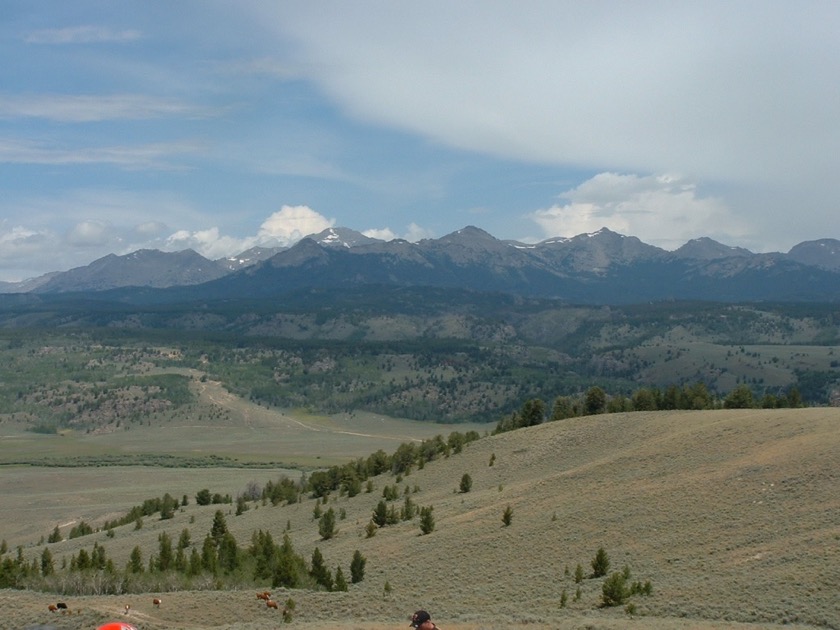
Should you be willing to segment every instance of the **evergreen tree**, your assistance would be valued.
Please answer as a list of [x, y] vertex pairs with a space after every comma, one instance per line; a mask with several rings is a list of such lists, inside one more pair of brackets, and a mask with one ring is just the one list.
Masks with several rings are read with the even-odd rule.
[[187, 575], [193, 577], [201, 574], [202, 570], [202, 560], [197, 548], [193, 547], [190, 554], [188, 566], [186, 571]]
[[372, 521], [379, 527], [384, 527], [387, 523], [387, 505], [385, 500], [380, 500], [377, 505], [373, 513], [372, 517]]
[[584, 398], [584, 411], [586, 415], [593, 415], [603, 413], [606, 408], [607, 399], [606, 394], [603, 389], [597, 386], [593, 386], [588, 389]]
[[341, 566], [336, 567], [335, 578], [333, 588], [334, 591], [348, 591], [348, 585], [342, 571]]
[[605, 606], [617, 606], [624, 603], [629, 594], [627, 589], [625, 575], [620, 572], [614, 572], [605, 580], [602, 586], [602, 601]]
[[127, 566], [127, 572], [134, 574], [138, 574], [143, 572], [144, 568], [140, 546], [135, 546], [131, 552]]
[[189, 547], [191, 542], [191, 538], [190, 533], [188, 529], [184, 528], [181, 533], [179, 538], [178, 545], [178, 549], [185, 549]]
[[232, 573], [238, 569], [241, 561], [238, 547], [234, 537], [228, 530], [223, 536], [218, 548], [218, 566], [227, 573]]
[[42, 576], [46, 577], [53, 574], [55, 570], [53, 557], [49, 549], [45, 547], [41, 555], [41, 572]]
[[167, 520], [174, 517], [175, 509], [177, 506], [177, 501], [168, 493], [166, 493], [161, 501], [160, 516], [161, 520]]
[[505, 527], [509, 526], [512, 521], [512, 516], [513, 512], [511, 507], [508, 505], [503, 513], [502, 520]]
[[329, 508], [322, 516], [319, 522], [319, 534], [323, 540], [328, 540], [334, 537], [336, 533], [335, 523], [336, 523], [334, 508]]
[[751, 389], [747, 385], [743, 384], [738, 386], [728, 394], [724, 400], [724, 407], [727, 409], [741, 409], [752, 408], [754, 405], [753, 394]]
[[215, 575], [217, 571], [217, 559], [216, 548], [217, 546], [211, 535], [208, 533], [203, 542], [201, 555], [202, 569]]
[[468, 473], [464, 473], [461, 479], [460, 486], [460, 490], [462, 493], [466, 493], [470, 491], [472, 486], [472, 478]]
[[406, 495], [404, 501], [403, 507], [401, 511], [401, 520], [406, 521], [411, 520], [414, 516], [416, 512], [416, 507], [414, 503], [411, 499], [409, 495]]
[[166, 571], [172, 568], [174, 558], [170, 536], [164, 531], [158, 536], [159, 544], [159, 550], [157, 566], [159, 571]]
[[188, 564], [187, 557], [184, 548], [179, 546], [175, 554], [174, 565], [175, 570], [181, 573], [186, 573]]
[[223, 512], [218, 509], [215, 513], [211, 529], [211, 536], [214, 543], [217, 547], [221, 542], [224, 536], [228, 531], [225, 518]]
[[433, 507], [431, 506], [420, 508], [420, 528], [423, 535], [431, 533], [435, 527], [435, 520], [433, 514]]
[[61, 541], [62, 537], [58, 526], [56, 525], [53, 531], [50, 535], [47, 540], [48, 543], [56, 543]]
[[591, 563], [593, 570], [592, 576], [596, 578], [605, 576], [609, 570], [610, 564], [609, 558], [603, 547], [600, 547], [597, 552]]
[[316, 547], [312, 555], [311, 562], [310, 575], [316, 583], [322, 586], [328, 590], [332, 590], [333, 584], [332, 576], [329, 570], [326, 566], [322, 555], [319, 548]]
[[353, 584], [363, 581], [365, 572], [366, 558], [361, 554], [359, 550], [356, 550], [353, 555], [350, 567], [351, 577], [351, 581]]
[[556, 398], [553, 404], [550, 419], [551, 421], [555, 421], [573, 417], [576, 415], [573, 402], [571, 398], [564, 396]]

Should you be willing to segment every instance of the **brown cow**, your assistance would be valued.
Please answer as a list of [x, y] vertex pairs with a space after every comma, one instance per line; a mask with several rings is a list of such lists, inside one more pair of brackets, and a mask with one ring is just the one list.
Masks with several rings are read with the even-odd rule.
[[153, 601], [153, 605], [158, 608], [159, 608], [162, 602], [163, 601], [159, 598], [154, 598]]
[[265, 592], [257, 593], [255, 598], [260, 599], [266, 601], [270, 600], [271, 596], [269, 592]]
[[125, 604], [124, 610], [124, 614], [129, 614], [130, 606], [130, 604]]
[[58, 610], [57, 606], [53, 604], [49, 604], [48, 609], [51, 612], [55, 612]]
[[276, 610], [279, 610], [279, 606], [278, 606], [277, 602], [269, 599], [270, 600], [266, 600], [266, 605], [268, 608], [272, 608]]

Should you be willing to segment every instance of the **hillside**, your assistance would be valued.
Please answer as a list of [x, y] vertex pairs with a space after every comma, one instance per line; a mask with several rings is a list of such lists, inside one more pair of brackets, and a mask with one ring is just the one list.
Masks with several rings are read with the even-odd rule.
[[[429, 463], [401, 480], [418, 506], [433, 506], [436, 529], [421, 537], [417, 519], [381, 529], [371, 539], [363, 531], [385, 485], [397, 483], [390, 474], [376, 478], [374, 492], [330, 499], [330, 506], [347, 513], [334, 540], [320, 541], [312, 498], [287, 507], [256, 506], [240, 516], [228, 515], [228, 526], [241, 546], [247, 546], [254, 530], [268, 530], [278, 541], [287, 527], [296, 550], [308, 559], [317, 545], [330, 567], [346, 567], [357, 548], [368, 559], [365, 579], [345, 593], [275, 593], [279, 601], [291, 595], [297, 603], [295, 626], [312, 628], [351, 627], [372, 629], [401, 626], [415, 608], [427, 608], [442, 628], [550, 627], [555, 628], [769, 628], [774, 626], [840, 628], [836, 586], [840, 581], [840, 500], [836, 462], [840, 460], [840, 410], [832, 408], [663, 412], [599, 415], [566, 420], [481, 439], [467, 446], [463, 453]], [[208, 591], [163, 594], [167, 605], [154, 609], [150, 596], [66, 598], [83, 613], [75, 617], [49, 617], [45, 607], [53, 595], [6, 591], [0, 594], [2, 609], [14, 609], [15, 628], [53, 622], [56, 628], [86, 628], [132, 603], [130, 619], [146, 630], [176, 627], [251, 630], [279, 621], [249, 592]], [[150, 519], [140, 531], [124, 525], [111, 540], [102, 533], [53, 544], [56, 559], [99, 541], [120, 566], [135, 545], [151, 549], [164, 527], [174, 539], [188, 526], [197, 542], [209, 531], [214, 508], [189, 505], [168, 522]], [[599, 546], [608, 552], [613, 570], [631, 569], [632, 579], [652, 582], [653, 595], [632, 597], [638, 615], [630, 619], [621, 608], [599, 608], [602, 579], [583, 580], [580, 601], [574, 601], [576, 564], [588, 571]], [[460, 494], [458, 485], [464, 472], [473, 477], [472, 491]], [[514, 511], [510, 527], [501, 523], [507, 505]], [[570, 595], [567, 609], [560, 608], [562, 590]], [[42, 547], [26, 547], [27, 555], [36, 557]], [[169, 492], [196, 490], [174, 487]]]

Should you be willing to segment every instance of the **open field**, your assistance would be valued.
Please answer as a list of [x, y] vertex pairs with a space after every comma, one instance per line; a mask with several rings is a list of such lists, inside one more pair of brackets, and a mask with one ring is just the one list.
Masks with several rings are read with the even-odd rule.
[[[384, 487], [397, 481], [390, 473], [374, 479], [374, 492], [330, 497], [329, 506], [342, 513], [336, 538], [321, 541], [312, 498], [289, 506], [255, 505], [241, 516], [227, 515], [228, 527], [243, 548], [255, 530], [270, 531], [277, 541], [287, 530], [297, 552], [308, 558], [317, 546], [330, 567], [347, 567], [356, 549], [368, 559], [365, 579], [345, 593], [276, 591], [278, 602], [292, 596], [297, 605], [293, 626], [315, 630], [340, 626], [368, 630], [407, 626], [408, 615], [417, 608], [427, 608], [442, 628], [576, 628], [679, 630], [689, 629], [840, 628], [837, 587], [840, 582], [840, 499], [837, 464], [840, 459], [840, 409], [651, 412], [587, 416], [523, 429], [474, 441], [460, 454], [432, 462], [401, 480], [418, 506], [434, 506], [435, 531], [421, 536], [417, 519], [382, 528], [370, 539], [363, 532]], [[125, 603], [132, 605], [128, 619], [144, 630], [168, 628], [246, 630], [282, 625], [251, 591], [215, 591], [210, 584], [196, 584], [193, 591], [142, 595], [73, 597], [27, 592], [0, 592], [1, 627], [91, 628], [109, 618], [120, 618]], [[122, 567], [134, 546], [152, 550], [162, 530], [175, 539], [187, 527], [197, 542], [209, 531], [216, 506], [199, 507], [192, 502], [167, 522], [149, 518], [140, 531], [124, 525], [110, 539], [102, 532], [49, 545], [57, 561], [97, 542]], [[572, 578], [578, 563], [587, 571], [598, 547], [607, 550], [613, 571], [628, 567], [634, 580], [652, 582], [652, 595], [632, 597], [637, 613], [600, 606], [602, 579], [585, 578], [578, 586]], [[194, 493], [190, 478], [177, 472], [166, 486], [146, 487], [146, 495]], [[275, 471], [255, 469], [236, 479], [218, 468], [219, 484], [231, 488], [248, 479], [267, 480]], [[61, 597], [77, 615], [52, 615], [45, 606]], [[22, 552], [32, 560], [42, 552], [37, 529]], [[2, 509], [0, 528], [5, 533], [16, 519], [12, 510]], [[473, 477], [471, 492], [457, 491], [464, 472]], [[513, 516], [510, 526], [502, 526], [502, 512], [510, 505]], [[161, 483], [161, 477], [141, 475], [136, 483]], [[77, 495], [70, 493], [66, 513], [73, 516]], [[119, 477], [134, 475], [130, 467], [112, 471]], [[153, 595], [165, 598], [159, 610], [151, 605]], [[31, 501], [37, 505], [39, 484], [33, 483]], [[569, 595], [566, 608], [559, 605], [563, 590]], [[41, 491], [54, 501], [55, 487]]]
[[[64, 430], [57, 435], [34, 433], [7, 421], [0, 425], [0, 464], [43, 461], [71, 466], [73, 458], [124, 457], [129, 464], [131, 458], [162, 455], [182, 459], [186, 465], [190, 459], [227, 458], [230, 465], [261, 465], [271, 468], [311, 468], [327, 466], [366, 456], [380, 448], [391, 454], [401, 443], [426, 439], [455, 431], [477, 430], [483, 433], [494, 426], [483, 424], [442, 424], [396, 419], [369, 413], [347, 413], [330, 416], [266, 408], [230, 394], [219, 382], [194, 378], [189, 384], [198, 397], [189, 414], [148, 423], [126, 423], [122, 428], [87, 432]], [[192, 370], [179, 370], [192, 376], [200, 374]]]

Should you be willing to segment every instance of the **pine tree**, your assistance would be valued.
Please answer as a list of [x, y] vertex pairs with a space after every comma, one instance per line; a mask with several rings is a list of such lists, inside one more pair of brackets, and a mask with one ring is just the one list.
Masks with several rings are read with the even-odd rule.
[[433, 507], [431, 506], [420, 508], [420, 528], [423, 535], [431, 533], [435, 528], [435, 522], [433, 514]]
[[604, 577], [608, 573], [610, 565], [609, 557], [603, 547], [600, 547], [597, 552], [591, 563], [593, 570], [593, 578]]
[[329, 508], [321, 517], [319, 523], [319, 533], [323, 540], [328, 540], [334, 537], [337, 532], [335, 527], [336, 519], [333, 508]]
[[166, 571], [172, 568], [173, 560], [174, 559], [173, 554], [171, 539], [165, 531], [158, 536], [159, 544], [159, 552], [157, 565], [158, 571]]
[[143, 572], [144, 568], [140, 546], [135, 546], [131, 552], [127, 567], [128, 573], [138, 574]]
[[366, 559], [360, 552], [359, 550], [355, 550], [350, 566], [351, 576], [351, 582], [355, 584], [360, 582], [364, 579]]
[[373, 513], [372, 517], [372, 521], [379, 527], [384, 527], [387, 523], [387, 514], [388, 508], [385, 500], [380, 500], [377, 505]]
[[464, 473], [461, 479], [460, 485], [460, 489], [461, 493], [466, 493], [470, 491], [472, 486], [472, 478], [468, 473]]
[[328, 590], [332, 590], [333, 580], [330, 571], [326, 566], [320, 549], [316, 547], [312, 554], [311, 563], [311, 567], [309, 573], [316, 583], [322, 586]]
[[606, 579], [602, 587], [602, 601], [605, 606], [618, 606], [624, 603], [629, 594], [626, 585], [626, 580], [624, 574], [620, 572], [614, 572]]
[[512, 521], [512, 516], [513, 512], [511, 507], [508, 505], [503, 513], [502, 520], [505, 527], [509, 526]]
[[41, 572], [42, 576], [46, 577], [53, 574], [55, 570], [53, 558], [52, 554], [48, 548], [44, 548], [44, 549], [41, 555]]
[[215, 575], [217, 571], [217, 565], [216, 544], [210, 534], [207, 534], [203, 542], [201, 555], [202, 569]]
[[50, 535], [47, 540], [48, 543], [54, 543], [62, 541], [62, 537], [58, 526], [55, 526], [54, 530]]
[[348, 585], [342, 571], [340, 566], [336, 568], [335, 575], [335, 579], [333, 589], [335, 591], [348, 591]]
[[197, 548], [193, 547], [190, 554], [188, 566], [186, 572], [188, 576], [196, 576], [201, 574], [202, 570], [202, 565], [201, 556], [198, 551]]
[[228, 531], [225, 518], [223, 512], [218, 509], [215, 513], [211, 529], [211, 537], [217, 548], [219, 546], [224, 536]]
[[228, 530], [224, 535], [218, 549], [218, 565], [227, 573], [232, 573], [238, 569], [241, 563], [241, 560], [238, 547], [234, 537]]

